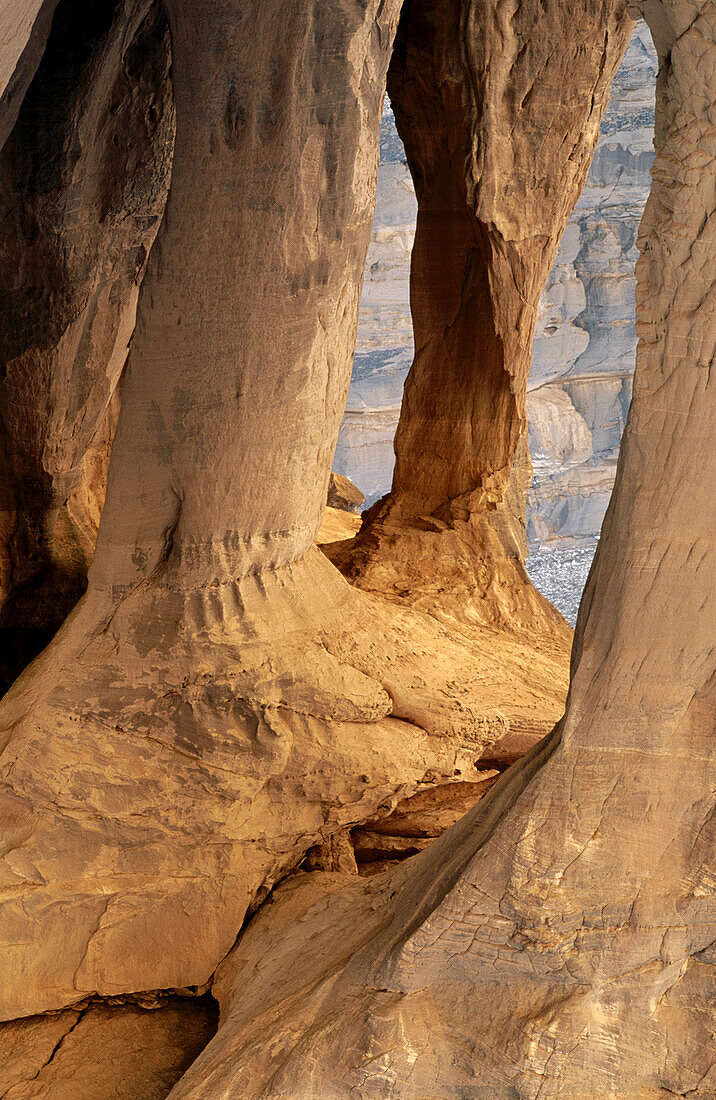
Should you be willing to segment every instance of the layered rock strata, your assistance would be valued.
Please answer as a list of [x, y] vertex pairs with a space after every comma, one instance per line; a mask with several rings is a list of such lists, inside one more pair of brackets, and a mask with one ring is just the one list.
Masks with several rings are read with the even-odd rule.
[[284, 5], [174, 0], [169, 4], [176, 131], [169, 196], [142, 282], [97, 543], [86, 593], [47, 648], [13, 685], [0, 706], [5, 844], [0, 865], [0, 935], [5, 966], [0, 1011], [3, 1020], [66, 1008], [93, 996], [122, 997], [146, 990], [201, 990], [236, 939], [246, 915], [310, 849], [441, 780], [472, 779], [488, 746], [514, 732], [534, 741], [547, 732], [564, 708], [567, 630], [502, 639], [491, 630], [453, 637], [431, 616], [350, 587], [313, 543], [324, 511], [332, 456], [349, 381], [360, 281], [371, 224], [380, 108], [399, 4], [373, 0], [362, 8], [301, 5], [287, 22]]
[[613, 85], [593, 163], [541, 298], [528, 391], [528, 415], [534, 476], [528, 500], [528, 541], [535, 549], [587, 545], [598, 535], [614, 481], [619, 447], [629, 406], [636, 349], [634, 279], [637, 232], [651, 182], [650, 170], [653, 160], [653, 105], [657, 63], [648, 27], [639, 20]]
[[552, 736], [507, 773], [461, 822], [396, 872], [360, 882], [340, 875], [306, 876], [284, 887], [223, 964], [214, 987], [222, 1003], [222, 1028], [171, 1096], [174, 1100], [225, 1095], [240, 1080], [248, 1097], [448, 1097], [611, 1100], [689, 1095], [705, 1100], [716, 1092], [713, 1019], [716, 918], [713, 860], [716, 690], [713, 638], [716, 517], [713, 492], [716, 422], [714, 317], [716, 109], [712, 76], [716, 62], [716, 21], [713, 4], [665, 0], [645, 6], [660, 58], [654, 184], [641, 228], [637, 296], [639, 343], [635, 383], [613, 495], [577, 625], [570, 694], [565, 717]]

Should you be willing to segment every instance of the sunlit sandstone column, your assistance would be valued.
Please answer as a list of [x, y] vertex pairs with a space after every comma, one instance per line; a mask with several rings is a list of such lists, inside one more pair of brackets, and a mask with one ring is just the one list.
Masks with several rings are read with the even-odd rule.
[[[0, 879], [0, 925], [6, 969], [0, 1016], [8, 1018], [70, 1003], [90, 991], [111, 993], [202, 984], [232, 944], [246, 910], [321, 834], [376, 808], [386, 796], [434, 771], [451, 775], [458, 763], [442, 691], [436, 710], [404, 673], [393, 689], [391, 676], [437, 637], [410, 636], [398, 621], [386, 686], [360, 671], [372, 644], [366, 627], [380, 617], [366, 604], [363, 653], [351, 658], [357, 629], [350, 588], [315, 548], [304, 562], [323, 512], [331, 456], [349, 378], [360, 281], [372, 216], [379, 116], [398, 3], [326, 9], [307, 3], [169, 2], [177, 128], [169, 199], [141, 290], [96, 554], [86, 595], [49, 647], [15, 684], [0, 708], [6, 846]], [[390, 745], [388, 715], [439, 715], [434, 732], [402, 722], [403, 745]], [[327, 607], [347, 636], [324, 641]], [[469, 758], [479, 755], [484, 736], [470, 733]]]
[[644, 5], [660, 56], [653, 186], [642, 224], [638, 270], [639, 344], [635, 387], [613, 497], [578, 622], [567, 714], [552, 738], [505, 776], [465, 819], [394, 875], [310, 904], [318, 891], [307, 875], [305, 905], [295, 893], [265, 912], [220, 972], [215, 988], [222, 999], [222, 1029], [171, 1097], [223, 1097], [231, 1082], [251, 1081], [248, 1097], [329, 1096], [551, 1100], [628, 1100], [684, 1095], [707, 1099], [716, 1093], [715, 997], [716, 672], [714, 663], [716, 480], [716, 86], [716, 11], [711, 1], [665, 0]]
[[399, 608], [350, 587], [312, 542], [323, 508], [331, 455], [349, 377], [360, 280], [370, 225], [383, 84], [398, 12], [396, 3], [350, 6], [176, 2], [170, 5], [177, 126], [170, 195], [141, 289], [98, 543], [86, 594], [41, 656], [21, 675], [0, 705], [4, 845], [0, 869], [0, 936], [6, 976], [0, 988], [0, 1019], [57, 1009], [93, 994], [120, 996], [144, 990], [202, 988], [231, 946], [247, 914], [314, 844], [437, 782], [473, 779], [485, 747], [509, 733], [537, 737], [548, 729], [563, 709], [561, 659], [531, 661], [529, 691], [524, 692], [525, 652], [458, 645], [430, 616]]
[[324, 511], [330, 463], [349, 380], [361, 271], [372, 219], [376, 165], [375, 133], [397, 4], [360, 6], [343, 6], [330, 17], [302, 4], [241, 5], [223, 0], [207, 5], [178, 1], [169, 4], [173, 43], [177, 128], [171, 191], [161, 232], [151, 256], [131, 355], [92, 584], [135, 585], [165, 561], [177, 584], [218, 584], [296, 560], [310, 547]]

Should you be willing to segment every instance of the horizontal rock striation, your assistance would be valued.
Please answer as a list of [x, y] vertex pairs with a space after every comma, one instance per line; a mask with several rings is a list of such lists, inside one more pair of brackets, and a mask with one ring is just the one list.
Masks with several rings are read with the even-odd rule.
[[639, 21], [612, 86], [609, 105], [602, 122], [600, 137], [584, 190], [578, 200], [540, 302], [528, 396], [530, 444], [534, 475], [528, 499], [527, 536], [533, 549], [592, 545], [601, 527], [614, 480], [619, 447], [630, 402], [636, 349], [634, 275], [638, 226], [650, 187], [653, 156], [653, 107], [657, 62], [648, 27]]

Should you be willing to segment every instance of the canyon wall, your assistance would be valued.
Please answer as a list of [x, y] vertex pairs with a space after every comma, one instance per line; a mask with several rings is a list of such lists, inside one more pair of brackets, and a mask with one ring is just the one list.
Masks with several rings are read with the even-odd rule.
[[602, 122], [599, 142], [586, 184], [573, 213], [542, 296], [536, 330], [528, 402], [533, 479], [528, 500], [528, 540], [532, 548], [589, 545], [598, 536], [613, 484], [620, 442], [631, 397], [636, 350], [635, 311], [635, 270], [638, 228], [651, 183], [650, 169], [653, 161], [654, 99], [657, 62], [648, 27], [639, 21], [612, 87], [610, 102]]

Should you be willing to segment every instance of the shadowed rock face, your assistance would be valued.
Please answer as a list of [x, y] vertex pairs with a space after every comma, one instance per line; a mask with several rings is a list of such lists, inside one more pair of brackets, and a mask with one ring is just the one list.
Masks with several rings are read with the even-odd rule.
[[205, 999], [175, 998], [158, 999], [149, 1009], [135, 1004], [91, 1004], [57, 1013], [17, 1021], [0, 1029], [0, 1085], [7, 1100], [163, 1100], [215, 1032], [217, 1020], [216, 1006]]
[[132, 2], [60, 0], [39, 68], [25, 95], [13, 129], [0, 154], [0, 431], [0, 692], [5, 688], [50, 638], [84, 590], [103, 503], [110, 449], [118, 412], [118, 386], [133, 328], [139, 285], [166, 198], [173, 133], [168, 27], [160, 4], [142, 0]]
[[4, 144], [15, 123], [24, 96], [40, 61], [47, 42], [54, 13], [58, 0], [7, 0], [3, 10], [3, 34], [0, 43], [0, 147]]
[[251, 1081], [247, 1096], [348, 1097], [605, 1098], [713, 1096], [716, 1089], [713, 1017], [716, 904], [713, 886], [715, 664], [714, 659], [714, 447], [716, 404], [714, 392], [714, 157], [716, 26], [712, 5], [667, 0], [645, 6], [660, 57], [654, 183], [641, 228], [637, 296], [639, 344], [634, 391], [613, 496], [578, 620], [568, 710], [553, 735], [506, 774], [463, 820], [397, 872], [356, 885], [339, 876], [305, 877], [283, 887], [222, 967], [214, 987], [222, 1001], [222, 1029], [171, 1097], [223, 1096], [233, 1081]]

